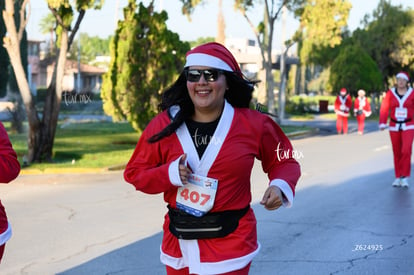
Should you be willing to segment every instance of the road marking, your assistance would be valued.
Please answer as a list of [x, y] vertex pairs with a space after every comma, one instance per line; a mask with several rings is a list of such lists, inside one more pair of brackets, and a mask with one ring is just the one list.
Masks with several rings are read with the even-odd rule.
[[376, 147], [374, 150], [374, 152], [385, 151], [383, 150], [387, 150], [391, 147], [388, 145], [383, 145], [385, 146]]

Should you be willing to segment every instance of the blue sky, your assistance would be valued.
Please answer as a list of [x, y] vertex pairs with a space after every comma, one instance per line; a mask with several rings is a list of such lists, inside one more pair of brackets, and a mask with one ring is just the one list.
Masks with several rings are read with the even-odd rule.
[[[179, 0], [156, 0], [156, 9], [164, 8], [169, 13], [169, 19], [167, 22], [169, 29], [179, 34], [182, 40], [194, 40], [200, 37], [211, 36], [215, 36], [217, 31], [216, 20], [217, 16], [218, 0], [209, 0], [207, 5], [198, 7], [192, 17], [191, 23], [181, 12], [181, 8]], [[106, 0], [103, 9], [96, 11], [88, 11], [81, 25], [81, 32], [86, 32], [92, 36], [96, 35], [105, 38], [112, 34], [115, 28], [115, 19], [122, 17], [122, 10], [127, 4], [129, 0]], [[244, 18], [241, 14], [233, 9], [233, 1], [223, 0], [223, 10], [226, 23], [226, 36], [238, 38], [254, 38], [254, 34]], [[49, 36], [40, 34], [38, 30], [39, 21], [48, 11], [45, 0], [32, 0], [32, 13], [27, 28], [29, 39], [47, 39]], [[350, 13], [348, 24], [350, 29], [353, 30], [357, 28], [364, 15], [373, 11], [380, 0], [368, 0], [364, 1], [354, 0], [350, 0], [353, 6]], [[294, 19], [291, 15], [288, 15], [286, 33], [288, 39], [298, 27], [298, 21]], [[403, 5], [403, 7], [410, 7], [414, 9], [414, 0], [391, 0], [392, 5]], [[275, 35], [276, 39], [274, 43], [278, 45], [282, 26], [280, 19], [276, 24], [275, 29]], [[259, 21], [262, 14], [262, 9], [257, 8], [255, 13], [249, 13], [255, 24]], [[144, 0], [143, 3], [149, 3]], [[117, 2], [119, 5], [117, 10]]]

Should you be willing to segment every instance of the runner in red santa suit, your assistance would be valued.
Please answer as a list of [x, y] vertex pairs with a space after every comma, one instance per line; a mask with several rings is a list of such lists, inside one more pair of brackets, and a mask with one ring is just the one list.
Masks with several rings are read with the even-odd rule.
[[160, 261], [166, 265], [167, 274], [248, 274], [251, 261], [259, 251], [260, 245], [257, 240], [255, 215], [250, 207], [252, 197], [250, 177], [255, 159], [260, 160], [264, 171], [269, 175], [269, 185], [261, 202], [265, 208], [271, 210], [292, 204], [296, 184], [300, 176], [300, 166], [294, 158], [292, 145], [279, 126], [268, 116], [249, 108], [253, 88], [253, 84], [244, 78], [237, 62], [229, 51], [222, 45], [214, 42], [198, 46], [187, 53], [185, 68], [175, 83], [165, 92], [160, 106], [163, 112], [154, 118], [145, 129], [124, 172], [125, 180], [134, 185], [136, 189], [149, 194], [164, 193], [164, 198], [169, 210], [165, 216]]
[[338, 135], [342, 133], [347, 135], [348, 131], [348, 121], [349, 113], [351, 109], [352, 105], [352, 101], [351, 97], [347, 92], [346, 88], [342, 88], [334, 103], [334, 110], [337, 115], [337, 119], [336, 126]]
[[[8, 183], [13, 180], [17, 177], [20, 171], [20, 165], [17, 159], [17, 155], [13, 149], [6, 131], [2, 123], [0, 121], [0, 183]], [[12, 233], [10, 224], [7, 219], [6, 213], [4, 208], [0, 200], [0, 263], [1, 261], [5, 248], [5, 244], [10, 238]]]
[[392, 184], [392, 186], [397, 187], [401, 186], [404, 187], [409, 187], [408, 178], [411, 172], [411, 163], [412, 145], [414, 137], [414, 122], [413, 118], [414, 114], [414, 96], [413, 89], [408, 86], [409, 76], [407, 72], [401, 72], [396, 75], [397, 83], [395, 87], [388, 90], [381, 104], [380, 113], [379, 126], [381, 130], [384, 130], [387, 126], [388, 117], [390, 117], [389, 128], [390, 137], [392, 145], [394, 161], [395, 179]]
[[362, 135], [364, 131], [364, 126], [365, 118], [370, 116], [372, 112], [371, 113], [371, 108], [370, 103], [368, 99], [365, 95], [366, 94], [364, 90], [360, 89], [358, 92], [358, 96], [355, 100], [354, 105], [354, 114], [357, 120], [358, 128], [358, 134]]

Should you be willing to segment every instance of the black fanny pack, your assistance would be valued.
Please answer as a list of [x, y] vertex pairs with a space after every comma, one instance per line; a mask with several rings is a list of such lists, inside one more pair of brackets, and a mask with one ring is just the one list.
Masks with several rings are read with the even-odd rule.
[[197, 217], [186, 213], [186, 212], [168, 206], [169, 211], [168, 213], [170, 220], [169, 230], [177, 238], [186, 240], [193, 239], [198, 239], [217, 238], [226, 236], [234, 231], [238, 227], [239, 221], [247, 212], [250, 208], [250, 204], [246, 207], [239, 210], [231, 210], [212, 213], [208, 213], [201, 217]]

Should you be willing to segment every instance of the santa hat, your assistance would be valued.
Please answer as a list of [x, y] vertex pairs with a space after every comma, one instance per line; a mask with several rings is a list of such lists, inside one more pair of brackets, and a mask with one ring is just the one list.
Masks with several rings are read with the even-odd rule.
[[221, 44], [214, 42], [210, 42], [196, 47], [186, 53], [186, 63], [184, 67], [195, 66], [204, 66], [219, 69], [226, 71], [235, 72], [242, 76], [240, 67], [238, 63], [230, 51]]
[[400, 72], [396, 75], [396, 78], [401, 78], [407, 80], [405, 81], [409, 81], [409, 76], [407, 72], [402, 71]]
[[347, 92], [346, 88], [341, 88], [340, 91], [340, 93], [347, 93]]

